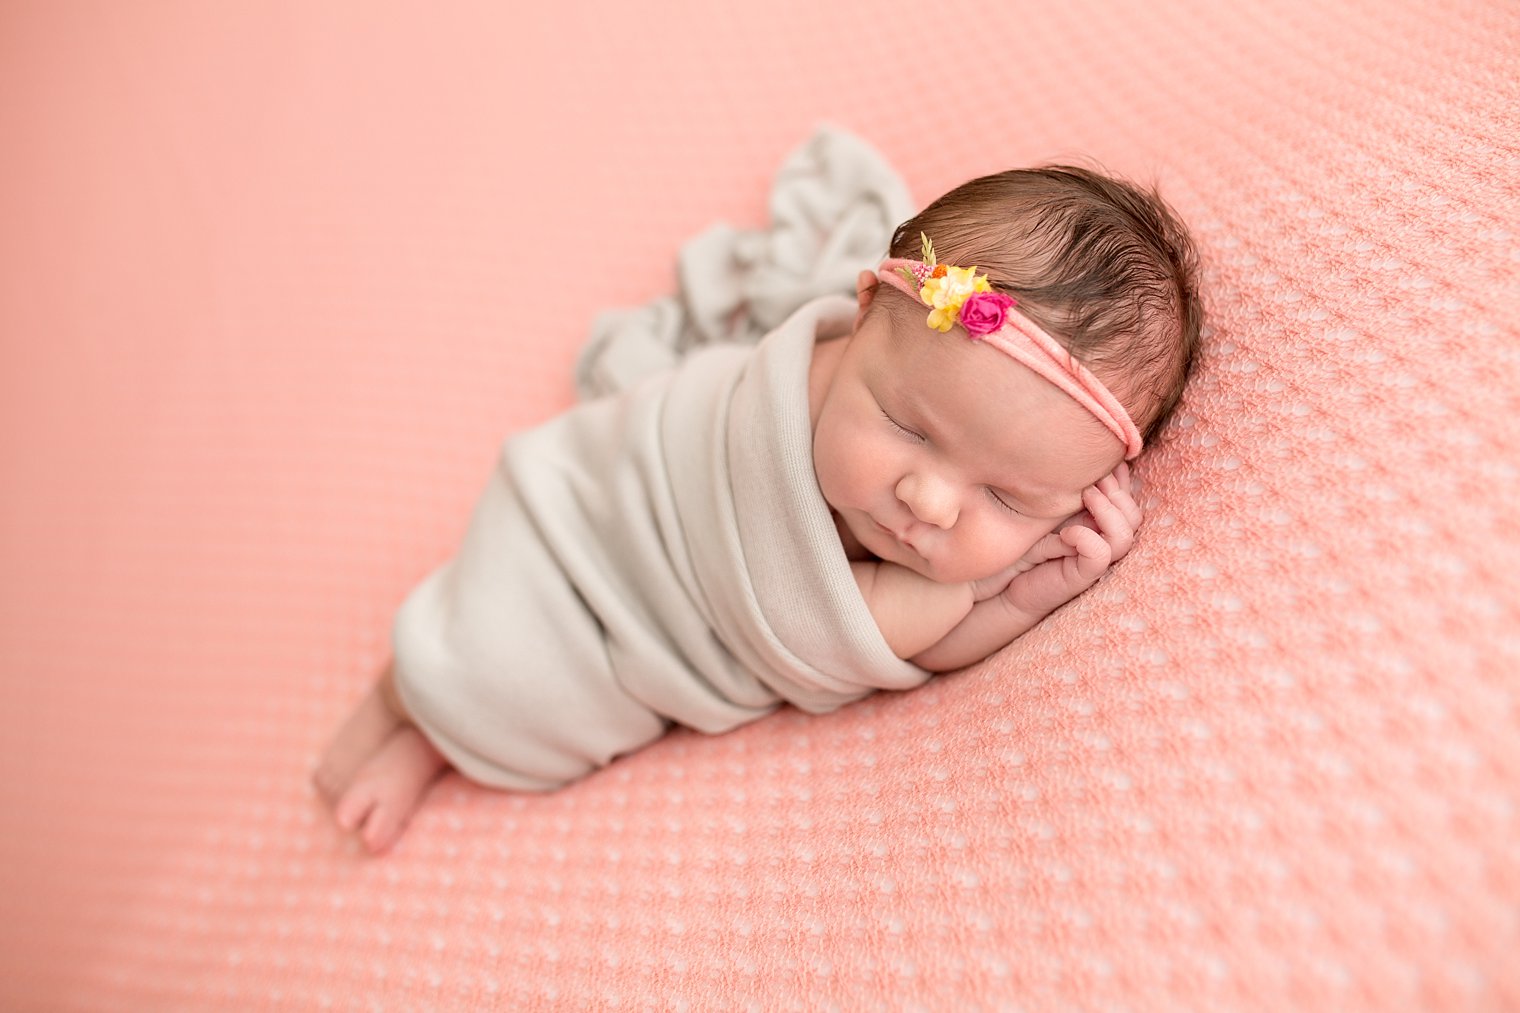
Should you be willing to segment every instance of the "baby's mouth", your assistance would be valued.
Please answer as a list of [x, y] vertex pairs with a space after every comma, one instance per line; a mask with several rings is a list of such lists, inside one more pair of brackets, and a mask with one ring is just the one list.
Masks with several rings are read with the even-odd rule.
[[911, 540], [872, 518], [872, 522], [875, 526], [878, 532], [904, 548], [920, 556], [922, 556]]

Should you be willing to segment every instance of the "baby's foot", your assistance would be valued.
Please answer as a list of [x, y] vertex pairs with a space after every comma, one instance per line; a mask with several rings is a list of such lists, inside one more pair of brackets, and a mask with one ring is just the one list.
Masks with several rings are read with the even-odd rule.
[[387, 703], [382, 684], [389, 675], [387, 671], [346, 720], [324, 753], [313, 775], [314, 784], [329, 803], [335, 803], [349, 786], [359, 768], [378, 752], [402, 722]]
[[448, 767], [447, 761], [414, 726], [406, 725], [394, 731], [377, 753], [360, 767], [334, 807], [336, 821], [342, 829], [357, 833], [369, 851], [376, 854], [386, 850], [398, 840], [427, 789]]

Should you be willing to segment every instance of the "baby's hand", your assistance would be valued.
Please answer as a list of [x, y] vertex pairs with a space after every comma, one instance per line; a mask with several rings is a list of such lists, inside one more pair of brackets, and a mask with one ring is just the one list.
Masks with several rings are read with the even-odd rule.
[[1011, 606], [1032, 617], [1039, 618], [1080, 594], [1129, 551], [1144, 515], [1133, 495], [1134, 489], [1128, 465], [1122, 462], [1116, 470], [1083, 492], [1084, 509], [1037, 543], [1015, 566], [1017, 570], [1002, 591]]

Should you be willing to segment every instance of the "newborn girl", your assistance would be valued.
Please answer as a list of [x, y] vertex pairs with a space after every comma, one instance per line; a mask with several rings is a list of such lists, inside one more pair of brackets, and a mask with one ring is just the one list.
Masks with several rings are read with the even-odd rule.
[[1202, 323], [1193, 250], [1181, 223], [1155, 195], [1082, 168], [1050, 167], [985, 176], [954, 189], [896, 230], [887, 260], [859, 277], [854, 301], [834, 295], [806, 304], [756, 346], [711, 347], [620, 395], [587, 403], [507, 441], [457, 556], [426, 578], [400, 608], [393, 633], [394, 659], [323, 755], [315, 779], [340, 825], [377, 853], [394, 844], [431, 783], [451, 766], [481, 784], [513, 790], [552, 790], [660, 737], [673, 723], [718, 734], [788, 703], [821, 714], [880, 689], [904, 689], [989, 656], [1091, 585], [1129, 550], [1142, 519], [1127, 466], [1179, 402]]

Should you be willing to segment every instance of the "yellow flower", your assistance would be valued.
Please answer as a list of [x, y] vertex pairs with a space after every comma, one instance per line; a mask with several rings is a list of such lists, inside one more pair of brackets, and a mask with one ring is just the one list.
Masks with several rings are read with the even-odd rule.
[[957, 321], [962, 304], [973, 293], [990, 291], [991, 287], [986, 277], [976, 275], [976, 268], [961, 268], [944, 265], [946, 269], [942, 276], [932, 277], [924, 284], [920, 292], [920, 298], [932, 308], [926, 323], [940, 332], [947, 332]]

